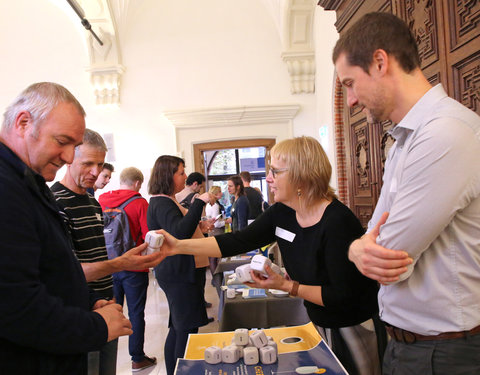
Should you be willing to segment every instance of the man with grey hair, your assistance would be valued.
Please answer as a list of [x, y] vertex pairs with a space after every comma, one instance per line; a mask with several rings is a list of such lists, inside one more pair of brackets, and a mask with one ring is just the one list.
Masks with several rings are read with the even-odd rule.
[[87, 371], [87, 352], [97, 350], [107, 342], [132, 333], [130, 323], [123, 315], [121, 306], [101, 299], [89, 291], [82, 269], [72, 250], [71, 238], [56, 205], [53, 197], [45, 182], [53, 180], [58, 170], [66, 163], [72, 163], [75, 147], [82, 142], [85, 126], [85, 113], [82, 107], [69, 91], [57, 84], [44, 82], [31, 85], [22, 92], [6, 110], [0, 136], [0, 199], [2, 209], [0, 213], [0, 236], [2, 240], [0, 253], [0, 373], [37, 374], [74, 374], [85, 375]]
[[[113, 259], [108, 259], [103, 231], [103, 218], [101, 206], [96, 199], [87, 193], [86, 189], [93, 186], [103, 166], [107, 148], [103, 139], [98, 133], [86, 128], [82, 144], [76, 147], [73, 161], [67, 165], [67, 171], [61, 182], [57, 182], [51, 187], [59, 207], [72, 236], [75, 253], [83, 268], [87, 280], [93, 289], [107, 299], [113, 299], [112, 273], [127, 269], [132, 270], [147, 269], [156, 265], [160, 262], [162, 256], [158, 253], [144, 256], [140, 253], [148, 247], [144, 244], [130, 250], [121, 256]], [[89, 369], [89, 374], [97, 374], [97, 367], [100, 375], [116, 375], [117, 340], [110, 342], [101, 349], [97, 365], [96, 353], [90, 354]]]

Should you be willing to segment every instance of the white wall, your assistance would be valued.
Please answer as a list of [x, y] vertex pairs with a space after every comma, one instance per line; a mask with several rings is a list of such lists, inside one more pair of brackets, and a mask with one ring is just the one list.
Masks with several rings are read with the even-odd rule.
[[[336, 188], [338, 186], [337, 181], [335, 153], [334, 144], [334, 120], [333, 107], [335, 75], [335, 71], [331, 56], [335, 44], [338, 38], [338, 34], [334, 25], [336, 18], [335, 11], [326, 11], [318, 5], [315, 10], [315, 47], [316, 69], [316, 120], [315, 125], [310, 130], [312, 133], [310, 135], [320, 140], [318, 132], [321, 126], [326, 126], [328, 130], [328, 136], [327, 145], [322, 143], [332, 164], [333, 171], [332, 176], [331, 185]], [[305, 129], [304, 134], [309, 130]], [[300, 123], [297, 128], [301, 127]]]
[[[141, 169], [147, 175], [158, 155], [177, 153], [174, 128], [163, 115], [163, 111], [253, 105], [299, 104], [302, 109], [293, 121], [294, 136], [309, 135], [319, 138], [318, 129], [321, 124], [332, 125], [331, 107], [333, 66], [330, 61], [331, 46], [336, 38], [334, 14], [317, 7], [315, 26], [317, 35], [322, 35], [316, 40], [317, 56], [316, 94], [291, 95], [288, 70], [281, 58], [282, 49], [279, 31], [267, 7], [257, 0], [205, 0], [201, 1], [181, 0], [146, 0], [129, 2], [132, 10], [121, 35], [122, 62], [126, 69], [122, 79], [120, 108], [103, 108], [96, 105], [86, 68], [89, 62], [85, 40], [85, 33], [70, 9], [67, 14], [51, 0], [16, 0], [12, 1], [0, 1], [0, 46], [2, 53], [0, 64], [0, 107], [2, 111], [20, 91], [31, 83], [39, 81], [54, 81], [64, 85], [81, 101], [87, 111], [87, 126], [103, 134], [114, 133], [116, 160], [114, 164], [118, 172], [125, 167], [133, 165]], [[107, 190], [117, 188], [119, 172], [115, 174]], [[216, 138], [228, 138], [228, 134], [217, 134]], [[328, 154], [333, 160], [333, 147]], [[141, 192], [146, 195], [146, 185]], [[58, 179], [64, 175], [59, 171]]]

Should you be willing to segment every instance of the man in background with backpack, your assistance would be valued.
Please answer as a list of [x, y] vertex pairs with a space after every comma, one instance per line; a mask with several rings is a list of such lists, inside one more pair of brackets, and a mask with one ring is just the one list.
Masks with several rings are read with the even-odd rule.
[[[159, 253], [143, 256], [140, 253], [146, 249], [147, 245], [141, 245], [128, 251], [123, 255], [113, 259], [108, 259], [105, 244], [102, 209], [96, 199], [87, 193], [86, 189], [92, 187], [103, 167], [107, 148], [103, 139], [98, 133], [89, 129], [85, 129], [82, 144], [76, 147], [72, 163], [67, 165], [67, 171], [61, 182], [57, 182], [51, 187], [61, 214], [65, 221], [72, 237], [75, 254], [80, 262], [89, 286], [105, 299], [111, 299], [113, 295], [112, 273], [127, 270], [140, 270], [155, 266], [163, 259]], [[89, 354], [89, 375], [116, 375], [117, 340], [113, 340], [103, 346], [99, 353], [95, 352]]]
[[205, 176], [198, 172], [193, 172], [189, 174], [185, 183], [185, 187], [183, 190], [176, 194], [175, 198], [176, 198], [177, 202], [185, 208], [188, 209], [195, 199], [201, 190], [205, 181]]
[[[134, 247], [142, 244], [148, 231], [147, 222], [147, 216], [148, 202], [139, 194], [144, 178], [142, 172], [134, 167], [124, 168], [120, 175], [120, 189], [108, 192], [99, 196], [99, 202], [104, 213], [105, 227], [104, 232], [109, 258], [123, 254], [124, 249], [121, 243], [127, 241], [120, 239], [115, 239], [114, 233], [122, 220], [114, 217], [115, 213], [126, 216], [126, 233], [133, 242]], [[123, 306], [124, 297], [126, 297], [129, 318], [132, 324], [133, 333], [129, 338], [129, 353], [132, 359], [132, 371], [138, 371], [156, 364], [156, 358], [146, 356], [144, 352], [144, 340], [145, 326], [144, 311], [146, 302], [149, 279], [148, 268], [143, 270], [127, 270], [113, 273], [113, 289], [116, 302]], [[115, 250], [113, 242], [118, 243]]]

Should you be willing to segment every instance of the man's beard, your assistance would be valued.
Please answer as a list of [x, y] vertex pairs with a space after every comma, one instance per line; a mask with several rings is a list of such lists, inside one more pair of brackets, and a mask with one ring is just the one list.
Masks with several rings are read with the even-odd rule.
[[375, 124], [380, 123], [386, 120], [386, 117], [383, 112], [381, 112], [378, 110], [371, 110], [365, 107], [365, 111], [366, 119], [368, 124]]

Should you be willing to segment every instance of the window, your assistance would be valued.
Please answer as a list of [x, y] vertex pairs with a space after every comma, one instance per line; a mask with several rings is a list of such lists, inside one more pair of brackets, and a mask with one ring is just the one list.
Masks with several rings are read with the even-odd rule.
[[264, 200], [268, 201], [268, 189], [266, 181], [265, 166], [266, 147], [250, 147], [246, 148], [241, 148], [203, 151], [204, 171], [207, 181], [207, 189], [214, 185], [221, 186], [223, 194], [220, 203], [226, 207], [230, 205], [232, 197], [228, 194], [227, 187], [227, 181], [230, 176], [237, 175], [242, 171], [246, 171], [250, 172], [252, 179], [250, 186], [259, 188], [263, 194]]

